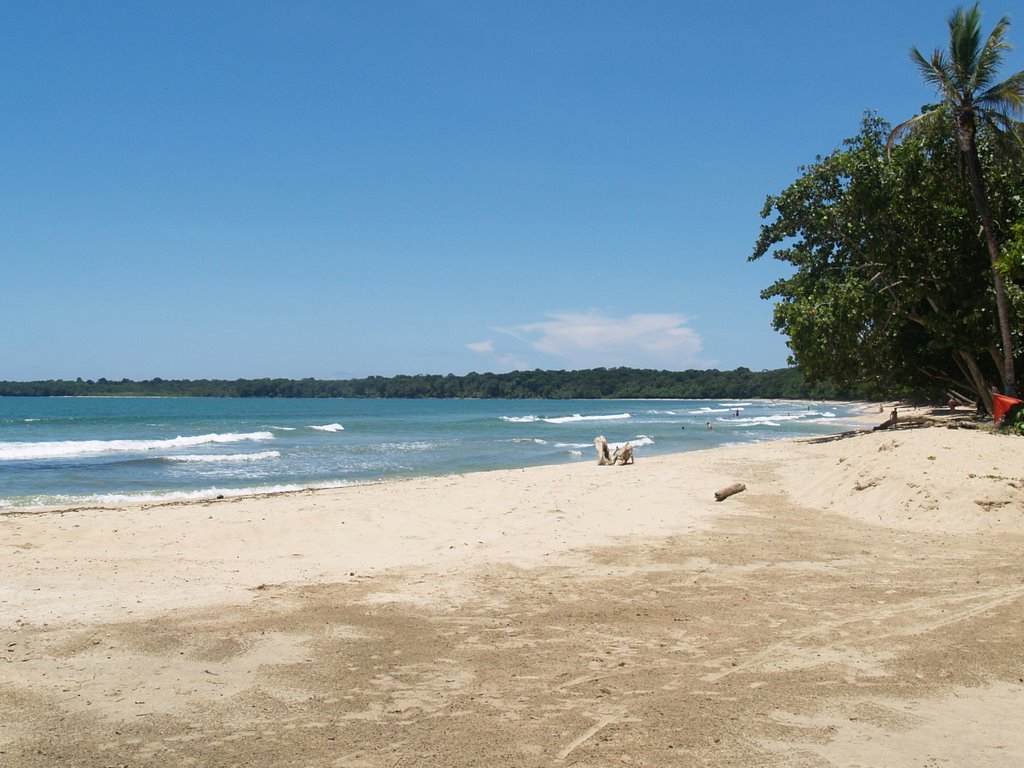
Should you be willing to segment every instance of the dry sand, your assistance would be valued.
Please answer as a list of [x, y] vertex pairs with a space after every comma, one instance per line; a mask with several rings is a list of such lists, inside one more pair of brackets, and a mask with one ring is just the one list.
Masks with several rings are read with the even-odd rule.
[[[637, 460], [632, 467], [600, 467], [590, 463], [405, 481], [338, 490], [201, 503], [0, 515], [0, 766], [350, 766], [998, 766], [1024, 766], [1024, 439], [940, 427], [865, 433], [828, 440], [787, 441]], [[748, 490], [716, 504], [712, 491], [739, 480]]]

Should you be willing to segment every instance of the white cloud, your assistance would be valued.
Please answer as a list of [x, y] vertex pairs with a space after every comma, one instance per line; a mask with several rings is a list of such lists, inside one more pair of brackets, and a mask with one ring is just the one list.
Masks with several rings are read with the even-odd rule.
[[478, 342], [467, 343], [466, 347], [472, 351], [492, 358], [497, 366], [496, 370], [526, 370], [530, 367], [518, 354], [498, 351], [495, 347], [493, 340], [489, 339]]
[[[614, 317], [593, 310], [588, 312], [549, 313], [546, 320], [498, 330], [525, 343], [537, 351], [558, 359], [571, 367], [582, 368], [627, 366], [677, 369], [706, 366], [710, 363], [699, 358], [703, 344], [698, 333], [686, 325], [691, 319], [684, 315], [669, 313], [660, 314], [652, 313]], [[493, 342], [488, 352], [496, 354]]]

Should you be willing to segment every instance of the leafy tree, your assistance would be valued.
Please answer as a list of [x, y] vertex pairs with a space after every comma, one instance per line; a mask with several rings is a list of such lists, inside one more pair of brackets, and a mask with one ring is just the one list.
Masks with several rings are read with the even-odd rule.
[[834, 399], [867, 396], [869, 392], [837, 389], [829, 383], [813, 383], [806, 381], [801, 372], [792, 368], [755, 372], [742, 368], [732, 371], [661, 371], [625, 368], [580, 370], [578, 371], [519, 371], [505, 374], [431, 375], [380, 377], [338, 381], [313, 379], [203, 380], [197, 381], [156, 379], [145, 381], [50, 381], [20, 382], [0, 381], [0, 396], [58, 396], [83, 395], [227, 397], [474, 398], [535, 398], [556, 399], [579, 398], [705, 398], [741, 397]]
[[[886, 146], [891, 127], [875, 115], [866, 115], [860, 133], [830, 155], [801, 170], [801, 176], [779, 195], [769, 197], [761, 213], [766, 220], [751, 259], [769, 254], [796, 267], [793, 276], [781, 279], [762, 292], [762, 298], [776, 299], [773, 326], [787, 334], [794, 360], [811, 380], [833, 379], [845, 386], [860, 382], [891, 394], [932, 393], [951, 390], [984, 398], [999, 367], [990, 354], [996, 314], [991, 300], [991, 274], [966, 186], [947, 183], [958, 165], [958, 144], [936, 124], [923, 126], [899, 146]], [[993, 191], [1001, 218], [1021, 218], [1022, 165], [993, 154], [986, 134], [981, 150], [999, 171]]]
[[1012, 118], [1024, 112], [1024, 70], [997, 82], [997, 73], [1004, 53], [1012, 47], [1004, 37], [1010, 21], [1003, 16], [983, 43], [980, 29], [981, 11], [977, 3], [970, 9], [958, 8], [948, 20], [950, 40], [948, 53], [938, 49], [927, 59], [915, 46], [910, 53], [925, 81], [936, 88], [943, 100], [940, 104], [927, 108], [920, 114], [897, 126], [889, 137], [889, 146], [901, 135], [925, 122], [941, 120], [952, 124], [969, 183], [991, 265], [1002, 350], [1002, 379], [1004, 392], [1013, 396], [1016, 388], [1013, 335], [1011, 331], [1010, 306], [1003, 274], [999, 267], [1000, 256], [999, 229], [992, 214], [985, 173], [980, 157], [977, 140], [979, 127], [983, 124], [995, 130], [1019, 131], [1021, 126]]

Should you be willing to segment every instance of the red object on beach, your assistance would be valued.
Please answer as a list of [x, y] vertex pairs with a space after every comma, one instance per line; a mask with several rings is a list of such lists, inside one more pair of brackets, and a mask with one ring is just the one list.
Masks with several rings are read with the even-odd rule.
[[998, 394], [993, 394], [993, 408], [994, 422], [998, 424], [1009, 409], [1010, 410], [1013, 406], [1023, 403], [1020, 399], [1013, 398]]

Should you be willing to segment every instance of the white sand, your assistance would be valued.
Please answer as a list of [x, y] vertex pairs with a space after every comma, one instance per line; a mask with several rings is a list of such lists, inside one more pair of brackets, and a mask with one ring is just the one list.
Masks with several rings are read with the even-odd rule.
[[[210, 502], [0, 516], [0, 691], [0, 706], [15, 715], [0, 723], [0, 765], [518, 765], [842, 765], [1024, 765], [1021, 722], [1024, 606], [1024, 440], [964, 429], [934, 428], [877, 432], [827, 441], [787, 441], [652, 458], [622, 468], [579, 464], [413, 480], [344, 489]], [[738, 480], [748, 491], [716, 504], [713, 491]]]

